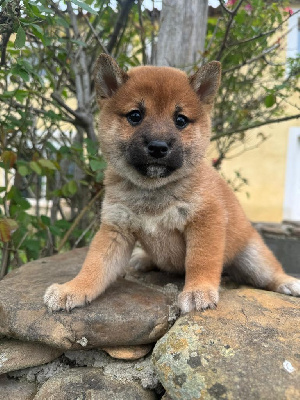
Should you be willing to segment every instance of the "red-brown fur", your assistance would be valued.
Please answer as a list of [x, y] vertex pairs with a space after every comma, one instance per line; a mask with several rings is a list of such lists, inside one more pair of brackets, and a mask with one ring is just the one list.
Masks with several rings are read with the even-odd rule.
[[[279, 263], [265, 245], [246, 217], [232, 191], [214, 169], [204, 159], [210, 136], [210, 113], [220, 80], [220, 65], [216, 62], [209, 63], [189, 78], [182, 71], [165, 67], [134, 67], [127, 75], [109, 56], [101, 55], [97, 63], [95, 73], [96, 90], [101, 111], [99, 137], [103, 153], [108, 163], [105, 180], [106, 191], [102, 212], [102, 223], [99, 231], [94, 238], [81, 271], [73, 280], [62, 285], [54, 284], [47, 289], [44, 300], [50, 310], [71, 309], [91, 301], [103, 292], [116, 278], [129, 263], [135, 244], [138, 240], [144, 250], [134, 254], [130, 263], [135, 267], [148, 270], [152, 264], [167, 271], [185, 272], [185, 287], [179, 297], [179, 304], [182, 312], [214, 308], [218, 301], [218, 291], [222, 270], [226, 269], [236, 279], [260, 287], [296, 296], [300, 296], [300, 281], [285, 274]], [[129, 155], [145, 151], [145, 138], [148, 134], [156, 140], [173, 143], [170, 153], [177, 151], [178, 157], [182, 157], [182, 164], [168, 176], [162, 176], [163, 167], [146, 165], [147, 175], [142, 175], [128, 160]], [[126, 117], [129, 112], [143, 107], [143, 121], [136, 126], [131, 126]], [[178, 129], [174, 122], [177, 110], [191, 121], [183, 129]]]

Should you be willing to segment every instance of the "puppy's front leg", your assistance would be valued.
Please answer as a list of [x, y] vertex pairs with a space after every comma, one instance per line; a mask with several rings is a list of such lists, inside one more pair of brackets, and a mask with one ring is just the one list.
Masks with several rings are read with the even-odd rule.
[[75, 307], [82, 306], [90, 302], [103, 292], [117, 277], [129, 262], [135, 241], [132, 233], [121, 231], [116, 227], [103, 224], [91, 243], [88, 253], [82, 268], [78, 275], [72, 280], [64, 284], [52, 284], [46, 291], [44, 297], [44, 301], [50, 311], [56, 311], [64, 309], [69, 311]]
[[225, 227], [223, 213], [219, 210], [211, 209], [201, 213], [186, 229], [186, 238], [185, 285], [183, 291], [179, 296], [178, 300], [182, 313], [186, 313], [195, 310], [200, 311], [209, 308], [215, 308], [217, 304], [219, 297], [218, 293], [223, 265], [225, 242]]

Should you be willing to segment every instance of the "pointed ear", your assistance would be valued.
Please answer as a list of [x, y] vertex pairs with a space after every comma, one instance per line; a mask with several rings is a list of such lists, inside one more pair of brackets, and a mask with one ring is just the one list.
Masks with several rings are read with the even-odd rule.
[[221, 78], [221, 64], [217, 61], [213, 61], [208, 63], [203, 66], [193, 75], [189, 78], [190, 85], [199, 97], [201, 102], [208, 105], [212, 109], [214, 99], [220, 84]]
[[103, 53], [98, 58], [95, 65], [94, 72], [94, 77], [96, 92], [97, 97], [99, 100], [111, 97], [123, 83], [125, 83], [129, 76], [121, 69], [113, 58], [108, 55]]

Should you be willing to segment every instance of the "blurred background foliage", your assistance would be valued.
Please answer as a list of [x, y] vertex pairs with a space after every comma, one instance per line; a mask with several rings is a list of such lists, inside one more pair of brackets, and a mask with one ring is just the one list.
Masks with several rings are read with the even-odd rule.
[[[99, 226], [99, 213], [103, 188], [103, 173], [105, 166], [97, 140], [97, 113], [92, 74], [94, 62], [101, 51], [111, 54], [124, 69], [149, 63], [154, 64], [160, 21], [160, 11], [147, 2], [131, 0], [107, 1], [56, 1], [0, 0], [0, 37], [1, 41], [0, 80], [0, 173], [2, 177], [0, 181], [0, 279], [10, 269], [37, 258], [87, 244]], [[280, 50], [287, 33], [285, 24], [291, 12], [286, 1], [268, 2], [260, 0], [221, 1], [218, 8], [209, 10], [208, 18], [205, 50], [200, 53], [195, 68], [210, 60], [220, 60], [223, 66], [223, 78], [213, 117], [213, 137], [218, 153], [212, 162], [219, 169], [223, 160], [257, 145], [266, 139], [262, 134], [248, 140], [251, 128], [299, 116], [299, 109], [295, 108], [289, 115], [285, 111], [291, 94], [299, 91], [299, 58], [281, 61]], [[247, 181], [237, 173], [234, 189], [239, 190]]]

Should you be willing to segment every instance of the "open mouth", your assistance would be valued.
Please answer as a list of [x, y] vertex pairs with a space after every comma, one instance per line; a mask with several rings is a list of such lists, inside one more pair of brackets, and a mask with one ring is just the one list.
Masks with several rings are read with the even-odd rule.
[[167, 174], [167, 169], [165, 166], [155, 165], [151, 165], [147, 166], [147, 176], [151, 178], [162, 178], [166, 176]]
[[135, 167], [139, 173], [150, 178], [164, 178], [170, 175], [175, 169], [171, 167], [165, 165], [155, 164], [138, 164], [140, 165], [135, 165]]

